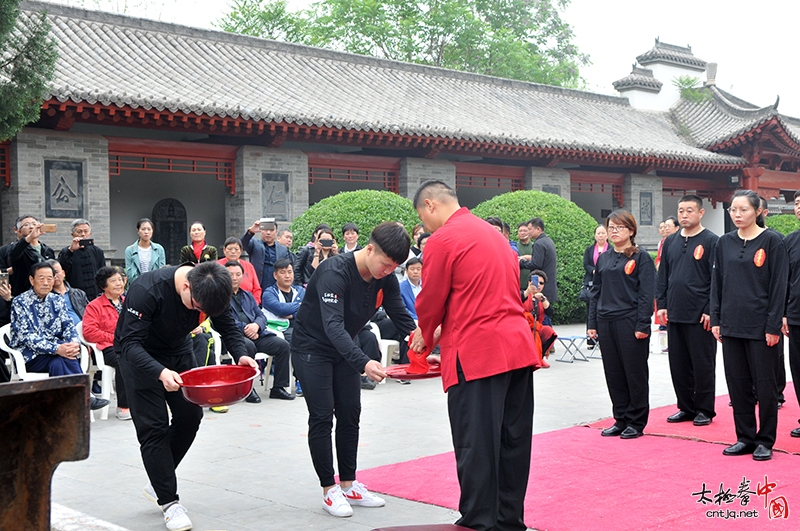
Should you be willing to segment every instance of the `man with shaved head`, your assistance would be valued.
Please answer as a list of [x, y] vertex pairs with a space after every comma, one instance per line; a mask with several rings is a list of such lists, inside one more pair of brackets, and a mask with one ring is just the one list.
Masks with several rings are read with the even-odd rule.
[[533, 415], [532, 369], [539, 364], [529, 325], [524, 315], [519, 292], [519, 267], [516, 255], [508, 252], [508, 240], [491, 225], [460, 206], [456, 193], [443, 181], [426, 181], [416, 192], [413, 205], [427, 231], [433, 233], [426, 245], [422, 281], [425, 286], [415, 301], [421, 335], [415, 335], [411, 347], [418, 352], [433, 348], [440, 339], [443, 387], [448, 396], [448, 408], [461, 490], [459, 509], [462, 515], [456, 524], [476, 530], [500, 529], [524, 531], [523, 508], [530, 464]]

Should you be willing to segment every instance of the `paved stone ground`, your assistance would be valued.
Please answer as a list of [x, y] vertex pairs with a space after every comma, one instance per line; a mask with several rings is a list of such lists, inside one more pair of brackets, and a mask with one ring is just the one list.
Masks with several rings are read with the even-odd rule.
[[[179, 492], [197, 531], [236, 531], [321, 530], [366, 531], [383, 526], [454, 522], [459, 515], [449, 509], [388, 497], [386, 508], [356, 508], [352, 518], [340, 519], [328, 515], [321, 507], [321, 490], [313, 470], [307, 444], [307, 411], [301, 397], [293, 401], [269, 400], [261, 389], [262, 404], [236, 404], [226, 415], [207, 412], [196, 440], [178, 471]], [[120, 421], [112, 417], [92, 424], [90, 457], [85, 461], [60, 464], [53, 478], [52, 502], [133, 531], [165, 530], [160, 510], [140, 494], [146, 479], [132, 423]], [[360, 470], [452, 450], [445, 398], [439, 379], [416, 381], [406, 386], [390, 381], [373, 391], [364, 391], [359, 458]], [[550, 356], [552, 368], [535, 372], [535, 433], [541, 433], [608, 417], [612, 411], [599, 358], [588, 362], [558, 363]], [[650, 403], [653, 408], [675, 403], [667, 359], [654, 342], [650, 359]], [[717, 394], [726, 393], [720, 352], [718, 355]], [[561, 336], [583, 333], [583, 325], [556, 327]], [[67, 528], [54, 519], [54, 528]], [[558, 344], [556, 358], [564, 351]]]

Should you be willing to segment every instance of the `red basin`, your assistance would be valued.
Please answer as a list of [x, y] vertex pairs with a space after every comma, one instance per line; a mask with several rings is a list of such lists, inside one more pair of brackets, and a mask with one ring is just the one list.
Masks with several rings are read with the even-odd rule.
[[221, 365], [196, 368], [180, 373], [183, 383], [181, 390], [186, 400], [202, 407], [231, 405], [246, 398], [252, 389], [254, 380], [258, 375], [258, 369], [249, 366], [229, 365]]

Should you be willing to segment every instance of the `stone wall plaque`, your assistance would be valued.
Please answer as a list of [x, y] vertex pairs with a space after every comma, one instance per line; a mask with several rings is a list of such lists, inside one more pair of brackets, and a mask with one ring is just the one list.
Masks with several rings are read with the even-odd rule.
[[560, 186], [558, 185], [542, 185], [541, 190], [543, 190], [541, 191], [561, 196], [560, 195]]
[[171, 198], [160, 200], [153, 208], [152, 217], [154, 228], [153, 240], [163, 246], [166, 254], [166, 261], [168, 265], [179, 265], [181, 248], [187, 244], [188, 233], [186, 209], [179, 200]]
[[653, 192], [640, 192], [639, 203], [640, 207], [639, 224], [643, 226], [653, 226]]
[[264, 217], [272, 217], [279, 221], [287, 221], [289, 213], [288, 210], [289, 202], [288, 191], [289, 173], [262, 173], [262, 209]]
[[44, 160], [45, 179], [46, 217], [51, 218], [65, 218], [72, 219], [84, 217], [83, 198], [83, 162]]

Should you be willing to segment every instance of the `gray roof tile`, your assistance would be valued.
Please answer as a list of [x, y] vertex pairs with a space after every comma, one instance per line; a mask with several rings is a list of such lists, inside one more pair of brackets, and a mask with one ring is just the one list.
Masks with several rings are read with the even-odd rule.
[[88, 102], [264, 121], [273, 121], [365, 131], [381, 131], [487, 142], [722, 164], [741, 164], [742, 158], [709, 152], [687, 143], [677, 132], [668, 113], [639, 111], [631, 108], [626, 99], [319, 49], [214, 31], [203, 30], [49, 4], [25, 2], [23, 10], [47, 9], [60, 52], [51, 95], [61, 101]]
[[659, 38], [656, 38], [654, 47], [650, 50], [641, 55], [637, 56], [637, 60], [640, 65], [645, 66], [655, 63], [669, 63], [692, 68], [699, 71], [703, 71], [706, 66], [706, 62], [694, 56], [691, 50], [691, 46], [684, 47], [660, 42]]
[[634, 63], [631, 74], [612, 83], [615, 89], [620, 92], [635, 89], [639, 89], [655, 93], [659, 93], [663, 85], [663, 83], [654, 77], [653, 70], [639, 67], [637, 67]]

